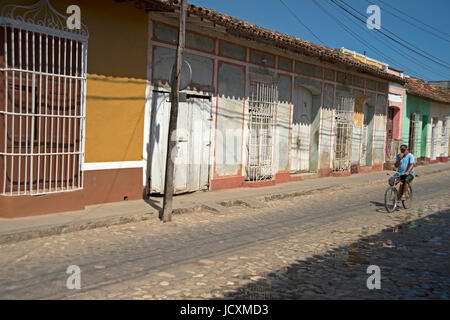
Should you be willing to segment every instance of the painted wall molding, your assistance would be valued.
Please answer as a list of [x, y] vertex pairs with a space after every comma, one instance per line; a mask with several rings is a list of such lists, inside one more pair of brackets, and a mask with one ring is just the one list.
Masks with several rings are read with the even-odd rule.
[[145, 162], [143, 161], [124, 161], [122, 162], [106, 162], [84, 163], [83, 166], [83, 171], [105, 170], [118, 169], [139, 168], [143, 168]]
[[389, 102], [393, 102], [400, 103], [402, 102], [402, 95], [399, 94], [389, 93]]

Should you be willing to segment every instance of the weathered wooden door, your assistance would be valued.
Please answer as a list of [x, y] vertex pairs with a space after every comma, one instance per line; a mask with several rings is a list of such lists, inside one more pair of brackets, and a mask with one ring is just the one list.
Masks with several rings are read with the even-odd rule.
[[296, 87], [294, 94], [294, 103], [292, 125], [291, 161], [291, 172], [308, 172], [310, 168], [309, 166], [310, 162], [310, 141], [311, 123], [312, 101], [312, 96], [311, 92], [303, 87]]
[[[177, 125], [177, 129], [174, 138], [177, 142], [176, 150], [173, 151], [174, 163], [174, 193], [180, 193], [191, 192], [199, 190], [207, 189], [209, 185], [209, 163], [210, 155], [211, 109], [209, 97], [188, 97], [187, 102], [179, 102], [179, 111]], [[169, 93], [163, 93], [159, 92], [154, 94], [154, 100], [152, 118], [150, 156], [150, 186], [149, 191], [152, 193], [163, 193], [164, 187], [166, 153], [168, 133], [169, 114], [170, 108]]]
[[438, 119], [436, 118], [435, 117], [432, 121], [432, 125], [431, 144], [431, 160], [436, 160], [437, 155], [438, 137]]
[[410, 125], [409, 138], [408, 147], [409, 151], [415, 155], [416, 151], [416, 147], [417, 129], [419, 128], [420, 124], [417, 113], [411, 113], [410, 118]]
[[450, 140], [449, 139], [449, 131], [448, 127], [450, 122], [450, 117], [448, 116], [444, 118], [442, 122], [441, 133], [441, 137], [440, 156], [443, 157], [447, 157], [448, 155], [448, 145]]
[[362, 136], [361, 159], [360, 162], [362, 166], [372, 166], [372, 160], [373, 138], [373, 125], [374, 111], [374, 107], [369, 105], [370, 104], [365, 104], [363, 108], [364, 117], [363, 121]]
[[388, 110], [386, 126], [386, 150], [385, 148], [386, 154], [386, 161], [391, 161], [395, 155], [393, 151], [393, 128], [395, 109], [389, 106]]

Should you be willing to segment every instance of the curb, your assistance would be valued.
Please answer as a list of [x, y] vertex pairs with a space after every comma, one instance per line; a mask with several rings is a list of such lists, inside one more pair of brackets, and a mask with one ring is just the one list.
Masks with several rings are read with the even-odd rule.
[[149, 220], [152, 213], [146, 213], [144, 214], [139, 214], [127, 217], [117, 217], [96, 221], [92, 221], [81, 223], [65, 224], [26, 231], [21, 231], [9, 234], [0, 235], [0, 245], [23, 241], [57, 235], [80, 231], [105, 227]]
[[[272, 201], [294, 198], [331, 190], [339, 190], [352, 189], [371, 184], [375, 184], [386, 181], [386, 177], [362, 183], [359, 182], [337, 185], [301, 191], [283, 193], [266, 195], [244, 200], [237, 199], [220, 201], [216, 203], [212, 203], [197, 205], [190, 207], [177, 208], [172, 211], [174, 215], [204, 212], [219, 214], [227, 213], [232, 207], [245, 207], [251, 209], [259, 209], [264, 207], [264, 203]], [[71, 223], [53, 226], [42, 227], [31, 230], [20, 231], [9, 234], [4, 234], [0, 235], [0, 245], [14, 243], [34, 239], [86, 230], [125, 224], [146, 221], [153, 217], [153, 212], [151, 213], [145, 213], [128, 216], [115, 217], [102, 219], [102, 220], [77, 223]], [[450, 168], [432, 170], [426, 173], [427, 175], [434, 174], [450, 170]], [[415, 176], [420, 177], [421, 173]]]

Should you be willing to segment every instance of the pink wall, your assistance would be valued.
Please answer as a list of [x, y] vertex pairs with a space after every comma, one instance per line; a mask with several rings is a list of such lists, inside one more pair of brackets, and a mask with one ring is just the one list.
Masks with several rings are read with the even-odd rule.
[[405, 89], [396, 84], [391, 83], [389, 87], [389, 93], [391, 94], [400, 95], [401, 97], [401, 102], [397, 102], [389, 100], [389, 107], [394, 107], [396, 110], [393, 121], [393, 138], [396, 139], [400, 139], [401, 137], [401, 132], [403, 116], [403, 109], [405, 97]]

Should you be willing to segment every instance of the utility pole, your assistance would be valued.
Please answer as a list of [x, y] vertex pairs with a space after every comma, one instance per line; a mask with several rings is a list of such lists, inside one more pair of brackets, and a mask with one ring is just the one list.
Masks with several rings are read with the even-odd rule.
[[168, 138], [166, 161], [164, 195], [163, 208], [160, 214], [160, 219], [164, 222], [168, 222], [172, 220], [174, 181], [174, 163], [171, 155], [173, 150], [175, 150], [177, 143], [176, 139], [173, 136], [177, 128], [177, 124], [179, 100], [179, 92], [181, 76], [182, 60], [185, 43], [185, 30], [187, 6], [187, 0], [181, 0], [179, 23], [179, 28], [177, 49], [174, 67], [172, 68], [171, 83], [171, 105]]

